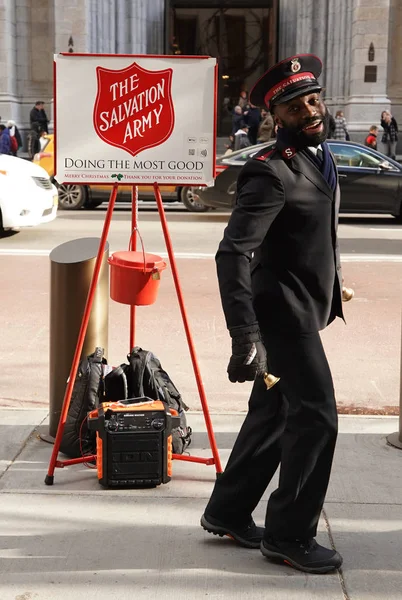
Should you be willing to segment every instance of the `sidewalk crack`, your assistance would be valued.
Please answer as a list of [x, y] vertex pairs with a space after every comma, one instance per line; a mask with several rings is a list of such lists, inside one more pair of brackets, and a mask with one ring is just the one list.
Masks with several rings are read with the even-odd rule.
[[[331, 546], [333, 550], [337, 551], [334, 540], [328, 517], [324, 509], [322, 509], [322, 513], [325, 524], [325, 526], [330, 542]], [[337, 571], [339, 580], [343, 595], [344, 600], [351, 600], [350, 596], [347, 590], [345, 579], [343, 574], [342, 565]]]

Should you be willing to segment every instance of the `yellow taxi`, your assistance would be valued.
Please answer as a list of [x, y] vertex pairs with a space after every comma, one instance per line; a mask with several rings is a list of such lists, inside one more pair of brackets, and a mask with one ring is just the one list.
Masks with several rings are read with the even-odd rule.
[[[81, 208], [92, 209], [97, 207], [109, 198], [111, 189], [111, 185], [90, 185], [64, 184], [60, 185], [53, 179], [54, 173], [54, 138], [53, 134], [46, 134], [41, 139], [41, 149], [39, 153], [35, 154], [33, 162], [45, 169], [58, 189], [59, 208], [66, 210], [77, 210]], [[186, 208], [192, 212], [203, 212], [209, 209], [198, 202], [198, 196], [193, 193], [193, 188], [189, 187], [181, 187], [165, 186], [161, 185], [160, 190], [164, 201], [181, 201]], [[152, 200], [154, 196], [153, 186], [138, 186], [139, 200]], [[118, 189], [117, 201], [131, 201], [131, 190], [129, 186], [120, 186]]]

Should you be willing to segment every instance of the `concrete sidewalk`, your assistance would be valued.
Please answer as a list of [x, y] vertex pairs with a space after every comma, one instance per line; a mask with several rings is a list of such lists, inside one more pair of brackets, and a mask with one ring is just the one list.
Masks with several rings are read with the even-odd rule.
[[[310, 576], [268, 561], [258, 551], [240, 548], [228, 540], [209, 535], [200, 528], [199, 521], [215, 479], [214, 467], [175, 461], [172, 482], [149, 490], [104, 490], [97, 482], [95, 471], [80, 465], [56, 470], [54, 486], [48, 488], [44, 483], [52, 447], [39, 439], [38, 434], [47, 431], [47, 409], [1, 409], [0, 414], [0, 469], [1, 563], [0, 600], [124, 600], [156, 598], [197, 600], [203, 598], [295, 600], [400, 600], [402, 587], [402, 452], [386, 444], [386, 434], [398, 430], [397, 417], [340, 416], [340, 432], [332, 478], [320, 526], [319, 541], [334, 545], [344, 556], [342, 573]], [[233, 413], [211, 415], [221, 458], [224, 464], [244, 415]], [[202, 413], [189, 413], [188, 420], [195, 432], [191, 454], [201, 456], [211, 456]], [[257, 523], [263, 523], [265, 502], [261, 502], [255, 514]], [[277, 485], [274, 481], [267, 494]]]

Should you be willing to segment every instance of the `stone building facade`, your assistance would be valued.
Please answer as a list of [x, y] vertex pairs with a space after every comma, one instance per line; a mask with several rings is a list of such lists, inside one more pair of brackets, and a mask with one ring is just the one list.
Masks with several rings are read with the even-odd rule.
[[402, 1], [396, 0], [280, 0], [279, 59], [296, 52], [313, 52], [322, 58], [324, 65], [321, 81], [325, 87], [325, 101], [333, 114], [340, 108], [344, 111], [352, 138], [361, 141], [370, 125], [379, 124], [381, 112], [390, 108], [402, 130]]
[[[64, 51], [110, 53], [164, 53], [169, 51], [167, 20], [175, 0], [0, 0], [0, 115], [3, 122], [12, 117], [23, 130], [29, 126], [29, 112], [36, 100], [44, 100], [51, 115], [53, 54]], [[362, 139], [369, 125], [379, 122], [381, 111], [390, 108], [402, 128], [402, 2], [398, 0], [277, 0], [278, 24], [275, 41], [278, 60], [297, 52], [313, 52], [323, 58], [324, 68], [321, 80], [325, 88], [326, 101], [331, 111], [344, 110], [353, 139]], [[230, 0], [211, 0], [211, 6], [231, 6]], [[193, 8], [201, 3], [196, 0], [188, 0], [188, 7]], [[248, 0], [247, 5], [252, 8], [254, 0]], [[79, 97], [74, 109], [79, 110]], [[267, 6], [276, 0], [266, 0]]]
[[[36, 100], [45, 100], [48, 117], [52, 117], [53, 79], [53, 53], [64, 52], [121, 53], [143, 54], [164, 53], [164, 22], [165, 0], [0, 0], [0, 114], [2, 121], [13, 119], [24, 132], [29, 126], [29, 113]], [[76, 105], [72, 110], [79, 110], [79, 97]]]

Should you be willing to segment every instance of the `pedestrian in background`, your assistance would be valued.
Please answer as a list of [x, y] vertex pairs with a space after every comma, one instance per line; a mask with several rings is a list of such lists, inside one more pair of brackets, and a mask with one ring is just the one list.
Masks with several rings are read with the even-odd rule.
[[365, 145], [374, 149], [377, 149], [377, 140], [378, 128], [376, 125], [372, 125], [369, 130], [369, 132], [364, 142]]
[[250, 103], [248, 110], [244, 114], [245, 121], [248, 127], [248, 136], [252, 145], [255, 145], [257, 143], [257, 139], [259, 126], [261, 119], [261, 114], [259, 108]]
[[42, 130], [48, 133], [48, 123], [49, 121], [45, 112], [44, 107], [45, 103], [42, 101], [37, 101], [32, 109], [30, 113], [30, 120], [31, 130], [33, 123], [39, 123]]
[[[337, 412], [332, 378], [319, 333], [337, 317], [343, 317], [341, 300], [342, 280], [339, 251], [336, 234], [340, 197], [335, 164], [325, 141], [328, 133], [328, 113], [320, 95], [321, 87], [317, 79], [321, 72], [321, 61], [314, 55], [304, 54], [281, 61], [260, 78], [250, 94], [251, 103], [259, 106], [268, 105], [278, 126], [275, 147], [258, 152], [246, 162], [238, 178], [236, 203], [216, 256], [220, 293], [227, 326], [232, 340], [232, 352], [227, 371], [231, 382], [254, 381], [246, 417], [224, 471], [216, 481], [213, 492], [201, 520], [202, 527], [211, 533], [229, 536], [244, 547], [260, 549], [263, 555], [308, 573], [326, 573], [340, 567], [343, 558], [334, 550], [319, 545], [315, 539], [329, 480], [337, 435]], [[269, 498], [264, 529], [255, 524], [252, 515], [280, 464], [279, 485]], [[268, 372], [281, 380], [268, 390], [265, 381]]]
[[12, 155], [11, 146], [11, 142], [9, 129], [4, 124], [0, 124], [0, 154]]
[[397, 123], [395, 119], [389, 111], [386, 110], [381, 113], [381, 125], [384, 131], [382, 137], [382, 142], [384, 146], [384, 153], [389, 157], [395, 160], [396, 158], [396, 148], [398, 137], [398, 127]]
[[39, 139], [40, 147], [40, 152], [42, 152], [46, 146], [48, 142], [48, 135], [45, 131], [41, 131]]
[[242, 108], [238, 105], [234, 108], [232, 116], [232, 128], [231, 135], [234, 136], [237, 131], [245, 126], [245, 117], [244, 119]]
[[350, 138], [347, 127], [347, 123], [342, 110], [337, 110], [335, 118], [335, 128], [333, 134], [333, 139], [342, 140], [349, 140]]
[[225, 145], [226, 151], [225, 149], [224, 155], [226, 156], [232, 153], [234, 149], [234, 135], [230, 135], [229, 138], [229, 143]]
[[259, 127], [257, 140], [259, 144], [260, 143], [268, 142], [272, 137], [274, 127], [274, 123], [273, 118], [270, 112], [264, 109], [261, 109], [261, 121]]
[[243, 112], [248, 109], [248, 94], [246, 90], [242, 90], [239, 97], [238, 104], [242, 110]]
[[27, 139], [27, 144], [28, 156], [30, 160], [33, 160], [35, 155], [40, 151], [40, 139], [43, 130], [41, 125], [37, 122], [32, 122], [31, 129], [28, 134]]
[[252, 145], [251, 141], [248, 134], [249, 134], [249, 129], [247, 125], [245, 125], [237, 131], [234, 136], [234, 151], [238, 150], [243, 149]]
[[6, 125], [9, 128], [11, 140], [14, 136], [16, 143], [16, 148], [14, 152], [13, 150], [13, 156], [17, 156], [18, 151], [22, 148], [23, 144], [22, 143], [22, 139], [18, 128], [14, 120], [9, 120]]

